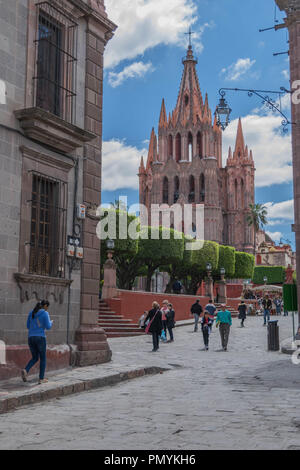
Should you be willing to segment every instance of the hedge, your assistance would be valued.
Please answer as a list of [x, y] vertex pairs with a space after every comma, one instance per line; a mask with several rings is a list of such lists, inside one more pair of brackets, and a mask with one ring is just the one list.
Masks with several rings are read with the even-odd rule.
[[[185, 243], [183, 234], [179, 233], [172, 229], [149, 227], [143, 227], [141, 230], [141, 236], [138, 242], [138, 257], [147, 263], [152, 262], [155, 264], [157, 262], [162, 265], [182, 260], [184, 253], [184, 245]], [[154, 234], [158, 239], [151, 238]], [[180, 235], [180, 240], [175, 238]]]
[[252, 279], [254, 271], [255, 263], [255, 259], [254, 255], [242, 252], [236, 252], [235, 255], [236, 262], [235, 263], [235, 271], [234, 278], [239, 279]]
[[220, 245], [219, 250], [219, 254], [218, 271], [220, 274], [220, 268], [224, 268], [226, 272], [225, 277], [229, 279], [234, 277], [235, 273], [236, 251], [234, 247]]
[[206, 265], [209, 263], [212, 265], [212, 271], [215, 271], [217, 269], [219, 262], [219, 247], [220, 247], [218, 243], [209, 241], [205, 241], [203, 246], [200, 250], [196, 250], [192, 251], [192, 262], [194, 266], [198, 268], [199, 273], [206, 273], [207, 271]]
[[253, 279], [253, 283], [258, 284], [264, 284], [264, 277], [266, 276], [268, 280], [266, 284], [281, 284], [285, 282], [285, 268], [282, 266], [256, 266], [254, 272]]

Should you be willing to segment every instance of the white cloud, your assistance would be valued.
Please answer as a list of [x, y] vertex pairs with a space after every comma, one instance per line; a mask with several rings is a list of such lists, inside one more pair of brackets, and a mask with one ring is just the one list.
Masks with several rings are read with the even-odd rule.
[[138, 150], [136, 147], [128, 146], [125, 142], [118, 140], [103, 141], [103, 180], [102, 189], [110, 191], [116, 190], [122, 188], [138, 189], [139, 185], [139, 180], [137, 175], [141, 157], [141, 155], [147, 155], [148, 151], [145, 149]]
[[282, 74], [285, 79], [288, 80], [290, 79], [290, 74], [288, 69], [286, 69], [282, 71]]
[[283, 234], [280, 232], [272, 232], [266, 231], [266, 234], [269, 235], [270, 238], [275, 242], [280, 242], [281, 238], [282, 240]]
[[287, 200], [289, 201], [284, 201], [279, 203], [275, 203], [269, 202], [264, 205], [267, 207], [268, 213], [268, 218], [271, 219], [276, 219], [280, 218], [284, 220], [281, 221], [281, 223], [285, 223], [292, 222], [294, 219], [294, 201], [292, 200]]
[[128, 79], [133, 78], [140, 78], [144, 76], [149, 72], [155, 71], [151, 62], [147, 63], [140, 62], [136, 62], [124, 68], [121, 72], [117, 73], [113, 72], [110, 72], [108, 78], [109, 84], [114, 88], [119, 86]]
[[244, 58], [246, 59], [239, 58], [236, 63], [232, 64], [228, 67], [222, 69], [221, 74], [226, 74], [226, 75], [225, 79], [229, 81], [237, 81], [244, 77], [245, 74], [248, 73], [253, 66], [256, 62], [256, 60], [252, 60], [249, 58]]
[[[248, 115], [242, 119], [245, 142], [253, 152], [256, 170], [255, 181], [257, 187], [268, 187], [274, 184], [290, 183], [293, 179], [292, 162], [292, 156], [291, 135], [282, 135], [280, 131], [282, 117], [271, 113], [266, 116], [262, 116], [253, 114]], [[225, 165], [228, 154], [228, 146], [234, 146], [237, 130], [238, 120], [232, 121], [223, 135], [223, 146], [224, 156], [223, 160]], [[276, 216], [281, 218], [281, 215]]]
[[[106, 9], [110, 19], [116, 23], [118, 27], [112, 40], [108, 43], [105, 54], [105, 67], [112, 68], [125, 59], [133, 59], [147, 50], [161, 44], [187, 46], [187, 37], [183, 34], [187, 32], [189, 27], [197, 22], [197, 6], [195, 0], [113, 0], [106, 0]], [[206, 23], [199, 27], [194, 27], [193, 43], [198, 52], [202, 51], [203, 47], [201, 40], [202, 35], [205, 29], [212, 26], [212, 23]]]

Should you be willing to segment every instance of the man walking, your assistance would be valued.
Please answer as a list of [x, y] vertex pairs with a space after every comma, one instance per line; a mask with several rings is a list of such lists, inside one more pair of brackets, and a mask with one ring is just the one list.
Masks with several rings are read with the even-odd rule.
[[230, 328], [232, 324], [232, 320], [230, 311], [227, 310], [225, 304], [222, 304], [221, 309], [222, 310], [218, 312], [216, 325], [219, 326], [220, 333], [221, 339], [222, 347], [224, 351], [227, 351], [227, 347], [229, 338]]
[[263, 326], [266, 326], [266, 322], [270, 320], [270, 314], [272, 307], [272, 302], [268, 295], [266, 295], [262, 302], [262, 304], [264, 311], [264, 322]]
[[198, 326], [200, 315], [202, 314], [203, 310], [202, 306], [200, 305], [200, 301], [198, 300], [193, 304], [191, 308], [191, 313], [194, 317], [195, 321], [194, 328], [194, 332], [197, 332], [198, 330]]

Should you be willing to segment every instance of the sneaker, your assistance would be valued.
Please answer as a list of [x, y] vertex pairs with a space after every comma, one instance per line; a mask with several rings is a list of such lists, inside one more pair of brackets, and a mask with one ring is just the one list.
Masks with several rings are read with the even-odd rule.
[[26, 370], [24, 368], [21, 372], [21, 375], [23, 382], [27, 382], [27, 377], [28, 375]]
[[209, 347], [204, 348], [206, 349], [207, 352], [209, 349]]
[[45, 379], [39, 379], [39, 382], [37, 383], [41, 384], [48, 383], [48, 379], [44, 378]]

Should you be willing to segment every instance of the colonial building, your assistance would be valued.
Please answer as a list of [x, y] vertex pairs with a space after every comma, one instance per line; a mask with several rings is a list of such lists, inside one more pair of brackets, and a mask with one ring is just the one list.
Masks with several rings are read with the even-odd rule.
[[[203, 100], [196, 69], [197, 61], [194, 57], [191, 44], [183, 61], [184, 68], [176, 107], [168, 116], [163, 98], [158, 128], [158, 138], [153, 128], [151, 135], [147, 162], [142, 158], [139, 170], [140, 204], [144, 204], [148, 209], [149, 217], [148, 223], [151, 224], [151, 216], [150, 209], [152, 204], [193, 204], [203, 204], [205, 221], [204, 228], [205, 239], [236, 247], [239, 250], [254, 253], [254, 229], [248, 226], [247, 219], [250, 204], [254, 202], [254, 175], [255, 171], [252, 153], [245, 144], [241, 120], [239, 120], [234, 151], [229, 150], [226, 168], [222, 164], [222, 133], [215, 118], [213, 122], [207, 94]], [[174, 228], [182, 230], [182, 225]]]
[[281, 243], [277, 246], [275, 243], [262, 229], [257, 234], [256, 265], [261, 266], [282, 266], [286, 267], [291, 266], [295, 270], [296, 265], [296, 261], [295, 254], [292, 249], [292, 247], [288, 244]]
[[103, 330], [97, 328], [99, 297], [100, 256], [99, 241], [96, 236], [96, 223], [95, 208], [100, 204], [101, 178], [103, 52], [116, 27], [107, 17], [103, 0], [18, 0], [2, 2], [0, 12], [1, 30], [0, 53], [0, 271], [0, 340], [6, 342], [8, 366], [0, 366], [0, 378], [19, 366], [18, 356], [24, 361], [27, 341], [26, 318], [36, 301], [46, 298], [50, 301], [50, 313], [55, 325], [48, 336], [48, 343], [54, 345], [50, 356], [57, 362], [65, 350], [69, 355], [69, 347], [61, 348], [62, 344], [77, 344], [76, 360], [79, 365], [110, 361], [111, 354]]

